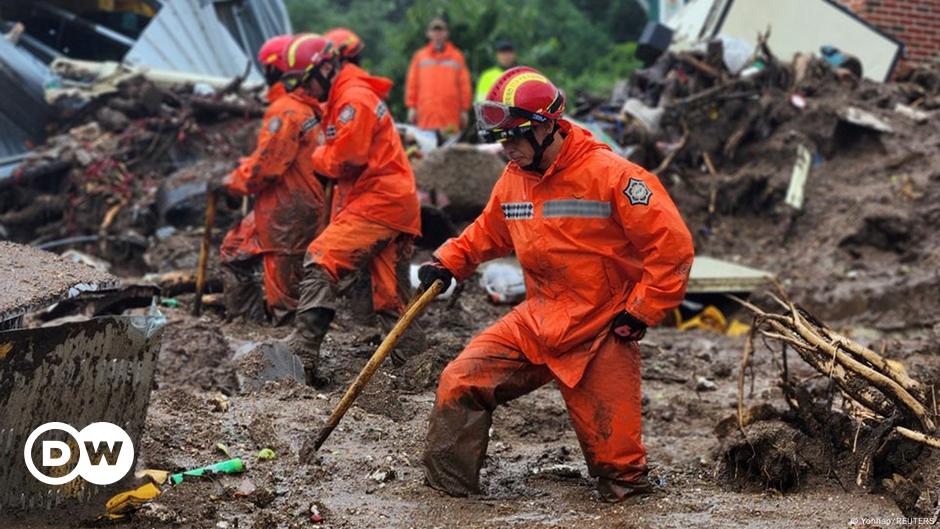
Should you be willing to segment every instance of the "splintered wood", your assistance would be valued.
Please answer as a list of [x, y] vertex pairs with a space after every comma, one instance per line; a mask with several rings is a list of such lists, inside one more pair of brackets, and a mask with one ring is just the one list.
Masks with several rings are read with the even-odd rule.
[[[780, 309], [780, 313], [767, 311], [741, 299], [735, 300], [754, 314], [754, 323], [743, 353], [739, 382], [738, 423], [743, 433], [745, 425], [744, 396], [744, 374], [754, 350], [754, 337], [759, 335], [793, 348], [802, 359], [820, 373], [832, 380], [844, 396], [860, 408], [855, 418], [860, 422], [875, 423], [893, 422], [893, 432], [903, 437], [940, 450], [940, 438], [934, 436], [936, 428], [936, 405], [933, 389], [910, 377], [900, 365], [834, 331], [818, 320], [803, 308], [794, 303], [779, 289], [778, 295], [769, 294]], [[800, 404], [788, 396], [788, 404], [793, 408], [798, 408]], [[788, 383], [786, 361], [783, 362], [784, 380]]]

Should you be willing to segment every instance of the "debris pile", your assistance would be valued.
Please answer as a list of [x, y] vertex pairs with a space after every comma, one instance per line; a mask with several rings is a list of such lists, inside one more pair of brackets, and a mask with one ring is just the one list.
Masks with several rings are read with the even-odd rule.
[[748, 265], [767, 270], [785, 281], [793, 294], [823, 319], [862, 323], [889, 330], [938, 322], [940, 279], [936, 274], [940, 236], [937, 232], [940, 154], [940, 66], [914, 70], [898, 81], [880, 83], [860, 78], [851, 71], [810, 55], [797, 55], [788, 63], [775, 56], [764, 39], [742, 64], [728, 59], [727, 40], [715, 40], [699, 51], [666, 52], [649, 68], [635, 72], [630, 81], [619, 84], [609, 102], [578, 112], [598, 124], [630, 154], [631, 159], [654, 171], [662, 179], [696, 237], [696, 254], [730, 258], [743, 257]]
[[[238, 81], [217, 91], [205, 85], [194, 91], [193, 84], [159, 85], [138, 75], [126, 77], [102, 94], [84, 95], [80, 108], [64, 111], [56, 133], [32, 152], [11, 177], [0, 181], [0, 237], [52, 249], [84, 243], [90, 251], [117, 265], [136, 265], [139, 273], [141, 251], [152, 245], [159, 229], [166, 226], [182, 227], [200, 223], [207, 180], [230, 170], [251, 145], [263, 107], [256, 94], [239, 90]], [[75, 97], [59, 97], [59, 105], [75, 104]]]
[[[907, 516], [928, 516], [936, 514], [940, 500], [932, 489], [936, 475], [940, 437], [935, 436], [937, 415], [934, 386], [910, 375], [904, 365], [833, 330], [802, 307], [789, 300], [783, 293], [769, 295], [782, 312], [767, 311], [751, 303], [740, 301], [754, 316], [754, 325], [745, 346], [739, 374], [737, 416], [726, 419], [717, 427], [720, 479], [738, 486], [752, 484], [784, 491], [798, 487], [811, 474], [834, 477], [845, 489], [886, 490]], [[780, 352], [780, 385], [788, 411], [781, 411], [766, 403], [744, 409], [746, 376], [757, 335], [783, 346]], [[791, 349], [818, 374], [814, 377], [798, 377], [799, 366], [788, 365], [787, 349]]]

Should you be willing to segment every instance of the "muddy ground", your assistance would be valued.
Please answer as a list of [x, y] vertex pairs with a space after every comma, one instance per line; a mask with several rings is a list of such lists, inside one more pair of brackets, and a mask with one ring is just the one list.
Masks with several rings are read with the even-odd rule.
[[[258, 391], [239, 394], [233, 352], [245, 343], [286, 335], [286, 330], [227, 323], [214, 313], [195, 321], [184, 308], [165, 309], [168, 318], [157, 381], [140, 450], [140, 467], [180, 470], [227, 458], [215, 446], [223, 442], [233, 457], [243, 457], [249, 467], [244, 475], [178, 485], [141, 511], [126, 527], [143, 528], [392, 527], [396, 528], [497, 527], [846, 527], [855, 519], [900, 517], [898, 507], [886, 495], [845, 489], [835, 480], [812, 476], [785, 495], [759, 486], [731, 487], [717, 480], [716, 423], [733, 414], [737, 401], [737, 369], [744, 340], [701, 331], [652, 330], [644, 341], [644, 433], [658, 492], [614, 506], [597, 500], [557, 389], [549, 385], [497, 411], [484, 476], [486, 495], [467, 499], [449, 498], [423, 485], [420, 457], [437, 374], [467, 339], [507, 310], [484, 302], [480, 288], [470, 286], [452, 311], [442, 300], [421, 320], [429, 335], [430, 348], [398, 370], [386, 363], [310, 467], [297, 462], [303, 437], [317, 430], [380, 338], [378, 328], [352, 324], [341, 316], [325, 346], [325, 368], [335, 376], [332, 385], [315, 390], [293, 382], [269, 383]], [[915, 374], [935, 371], [937, 334], [883, 334], [864, 329], [862, 343], [885, 342]], [[747, 403], [780, 403], [777, 360], [762, 347], [755, 357], [755, 376]], [[75, 512], [19, 518], [4, 527], [76, 527], [102, 507], [92, 504]], [[278, 458], [260, 462], [254, 455], [262, 448], [273, 448]], [[696, 391], [698, 376], [715, 382], [715, 390]], [[807, 377], [813, 374], [791, 355], [789, 363]]]
[[[644, 435], [658, 492], [616, 506], [598, 502], [558, 391], [550, 385], [497, 410], [484, 477], [485, 496], [467, 499], [449, 498], [423, 486], [420, 460], [427, 421], [439, 372], [470, 338], [509, 309], [488, 304], [480, 288], [471, 284], [454, 307], [438, 301], [421, 321], [429, 335], [429, 349], [398, 369], [385, 364], [310, 467], [299, 464], [298, 452], [304, 438], [317, 430], [382, 337], [379, 328], [356, 323], [342, 312], [324, 348], [325, 366], [334, 382], [317, 390], [292, 382], [271, 383], [253, 392], [239, 392], [239, 367], [231, 357], [247, 343], [284, 337], [288, 329], [228, 323], [213, 309], [197, 321], [187, 314], [192, 297], [178, 296], [179, 308], [163, 308], [168, 317], [156, 385], [139, 454], [139, 466], [177, 471], [228, 458], [215, 446], [220, 442], [249, 465], [245, 475], [187, 483], [168, 490], [124, 527], [264, 528], [273, 527], [391, 528], [506, 527], [829, 527], [898, 525], [901, 509], [881, 478], [891, 476], [892, 468], [875, 468], [873, 490], [862, 490], [832, 474], [804, 473], [785, 494], [768, 488], [774, 476], [744, 482], [721, 473], [717, 425], [736, 412], [739, 363], [745, 340], [707, 332], [654, 328], [643, 342]], [[810, 98], [806, 111], [794, 111], [766, 136], [742, 145], [735, 159], [721, 162], [714, 176], [697, 159], [660, 174], [693, 233], [697, 252], [762, 268], [775, 274], [793, 297], [842, 333], [904, 364], [911, 375], [931, 386], [940, 378], [940, 234], [940, 118], [916, 122], [892, 109], [908, 86], [888, 85], [872, 90], [863, 87]], [[782, 409], [779, 350], [758, 341], [753, 372], [747, 373], [748, 405], [766, 403]], [[2, 528], [44, 528], [76, 526], [104, 509], [101, 502], [78, 508], [2, 521]], [[804, 209], [798, 213], [783, 204], [798, 143], [814, 154]], [[861, 106], [892, 126], [891, 134], [847, 126], [836, 117], [849, 104]], [[193, 253], [166, 251], [153, 247], [148, 272], [192, 267]], [[790, 370], [811, 382], [821, 378], [792, 353], [787, 359]], [[257, 461], [254, 454], [267, 447], [278, 454], [274, 461]], [[196, 232], [183, 233], [183, 248], [195, 247]], [[940, 483], [924, 483], [933, 500], [940, 496]], [[711, 195], [716, 197], [714, 212], [709, 214]]]

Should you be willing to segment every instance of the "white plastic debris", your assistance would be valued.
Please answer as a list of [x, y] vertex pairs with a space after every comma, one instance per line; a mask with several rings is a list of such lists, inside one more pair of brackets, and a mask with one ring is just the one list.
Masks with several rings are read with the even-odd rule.
[[516, 262], [502, 261], [491, 262], [483, 269], [480, 284], [486, 291], [492, 302], [500, 304], [515, 304], [525, 298], [526, 289], [524, 275], [520, 265]]

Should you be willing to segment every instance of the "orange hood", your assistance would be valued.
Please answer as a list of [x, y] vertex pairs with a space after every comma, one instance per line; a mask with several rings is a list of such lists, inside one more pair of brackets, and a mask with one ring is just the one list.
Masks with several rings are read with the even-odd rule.
[[361, 68], [353, 64], [347, 63], [339, 73], [333, 83], [328, 100], [328, 105], [333, 104], [337, 94], [349, 89], [355, 86], [365, 88], [376, 94], [379, 99], [385, 100], [393, 85], [392, 80], [382, 77], [372, 76]]

